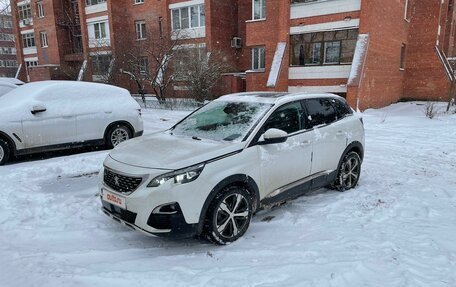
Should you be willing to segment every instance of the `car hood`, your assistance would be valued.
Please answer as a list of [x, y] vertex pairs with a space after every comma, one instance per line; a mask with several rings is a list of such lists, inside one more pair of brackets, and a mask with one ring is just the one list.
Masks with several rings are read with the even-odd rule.
[[139, 167], [157, 169], [175, 170], [210, 160], [231, 153], [242, 150], [245, 145], [243, 142], [234, 143], [228, 142], [219, 142], [203, 140], [196, 140], [189, 137], [184, 137], [173, 135], [168, 132], [162, 132], [130, 140], [121, 144], [111, 151], [109, 156], [116, 161], [126, 164]]

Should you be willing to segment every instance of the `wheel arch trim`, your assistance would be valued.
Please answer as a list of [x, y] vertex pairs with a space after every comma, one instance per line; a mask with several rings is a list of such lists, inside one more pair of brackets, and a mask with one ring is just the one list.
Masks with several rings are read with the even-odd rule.
[[6, 139], [7, 143], [9, 143], [13, 145], [11, 151], [13, 155], [16, 155], [17, 151], [17, 147], [15, 142], [9, 135], [4, 132], [0, 131], [0, 139], [2, 138]]

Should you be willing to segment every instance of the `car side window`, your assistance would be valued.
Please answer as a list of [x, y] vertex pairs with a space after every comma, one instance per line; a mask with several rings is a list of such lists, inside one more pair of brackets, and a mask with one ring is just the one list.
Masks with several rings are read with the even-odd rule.
[[331, 100], [338, 114], [338, 118], [342, 118], [353, 114], [353, 111], [345, 101], [341, 99], [333, 99]]
[[271, 115], [266, 122], [264, 126], [264, 131], [273, 128], [282, 130], [290, 134], [303, 129], [303, 109], [300, 101], [295, 101], [297, 102], [288, 103], [280, 107], [275, 111]]
[[329, 124], [337, 120], [337, 114], [335, 109], [330, 100], [332, 99], [322, 98], [320, 99], [309, 99], [304, 101], [306, 107], [307, 113], [306, 124], [306, 128], [312, 128], [320, 125]]

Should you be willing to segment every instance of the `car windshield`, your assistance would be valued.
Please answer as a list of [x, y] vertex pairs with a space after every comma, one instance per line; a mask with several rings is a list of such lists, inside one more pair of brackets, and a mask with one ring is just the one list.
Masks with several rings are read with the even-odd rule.
[[173, 128], [173, 134], [179, 135], [190, 136], [196, 139], [203, 138], [218, 141], [241, 141], [249, 132], [257, 122], [266, 112], [273, 105], [264, 103], [250, 102], [215, 101], [208, 104], [185, 119]]

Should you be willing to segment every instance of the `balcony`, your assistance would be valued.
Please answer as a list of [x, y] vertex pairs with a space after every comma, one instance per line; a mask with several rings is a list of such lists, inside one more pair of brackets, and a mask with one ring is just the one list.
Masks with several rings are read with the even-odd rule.
[[290, 15], [291, 19], [296, 19], [310, 17], [320, 16], [325, 15], [342, 13], [355, 11], [359, 11], [361, 8], [361, 0], [326, 0], [306, 2], [297, 0], [299, 1], [292, 1]]

